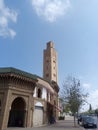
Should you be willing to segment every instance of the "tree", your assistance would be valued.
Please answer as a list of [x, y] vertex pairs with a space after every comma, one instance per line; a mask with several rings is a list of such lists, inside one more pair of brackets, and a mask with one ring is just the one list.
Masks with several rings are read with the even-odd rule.
[[64, 107], [63, 112], [68, 113], [70, 112], [69, 105], [70, 104], [64, 104]]
[[80, 80], [77, 79], [71, 76], [68, 76], [63, 84], [63, 86], [61, 90], [61, 97], [65, 103], [67, 103], [70, 109], [70, 110], [72, 113], [74, 117], [74, 126], [76, 126], [75, 118], [76, 112], [78, 115], [79, 110], [82, 105], [86, 100], [87, 94], [84, 94], [80, 86]]
[[95, 113], [98, 119], [98, 107], [95, 111]]
[[90, 103], [89, 105], [89, 111], [88, 111], [90, 115], [92, 112], [92, 107]]

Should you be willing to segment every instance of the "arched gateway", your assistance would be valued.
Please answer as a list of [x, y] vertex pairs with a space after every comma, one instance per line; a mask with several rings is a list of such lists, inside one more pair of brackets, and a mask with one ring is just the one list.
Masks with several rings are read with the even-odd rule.
[[26, 72], [13, 68], [9, 67], [11, 68], [4, 68], [0, 69], [0, 104], [0, 130], [6, 130], [7, 127], [31, 127], [32, 125], [32, 119], [33, 109], [32, 111], [33, 105], [33, 96], [34, 90], [36, 86], [37, 80], [35, 76]]
[[26, 110], [25, 112], [26, 104], [23, 98], [19, 97], [15, 99], [12, 103], [10, 112], [9, 117], [8, 123], [8, 127], [24, 127], [25, 116]]

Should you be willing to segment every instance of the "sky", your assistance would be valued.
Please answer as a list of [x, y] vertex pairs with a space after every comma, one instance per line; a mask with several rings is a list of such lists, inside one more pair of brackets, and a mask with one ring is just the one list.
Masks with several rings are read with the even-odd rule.
[[0, 0], [0, 60], [0, 67], [13, 67], [34, 74], [39, 75], [41, 78], [43, 75], [43, 51], [46, 47], [46, 43], [49, 41], [53, 41], [56, 50], [58, 54], [58, 79], [59, 87], [61, 87], [65, 79], [68, 75], [72, 75], [77, 78], [80, 79], [81, 85], [84, 91], [89, 93], [89, 96], [87, 100], [88, 104], [84, 105], [82, 109], [83, 110], [89, 109], [89, 104], [91, 104], [93, 109], [98, 108], [98, 0], [11, 0]]

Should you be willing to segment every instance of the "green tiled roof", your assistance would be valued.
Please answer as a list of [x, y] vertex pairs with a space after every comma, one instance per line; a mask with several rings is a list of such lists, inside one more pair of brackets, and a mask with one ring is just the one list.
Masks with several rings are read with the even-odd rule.
[[37, 80], [37, 76], [32, 74], [18, 69], [12, 67], [9, 67], [5, 68], [0, 68], [0, 74], [14, 73], [14, 74], [22, 76], [36, 80]]

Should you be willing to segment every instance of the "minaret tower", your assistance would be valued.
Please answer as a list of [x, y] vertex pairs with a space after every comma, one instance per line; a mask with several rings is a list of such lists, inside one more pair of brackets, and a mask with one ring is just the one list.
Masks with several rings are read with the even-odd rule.
[[54, 43], [51, 41], [50, 40], [47, 44], [47, 46], [45, 50], [44, 51], [43, 66], [43, 78], [50, 82], [53, 81], [55, 81], [58, 85], [58, 74], [57, 59], [57, 53], [55, 49], [54, 48]]

